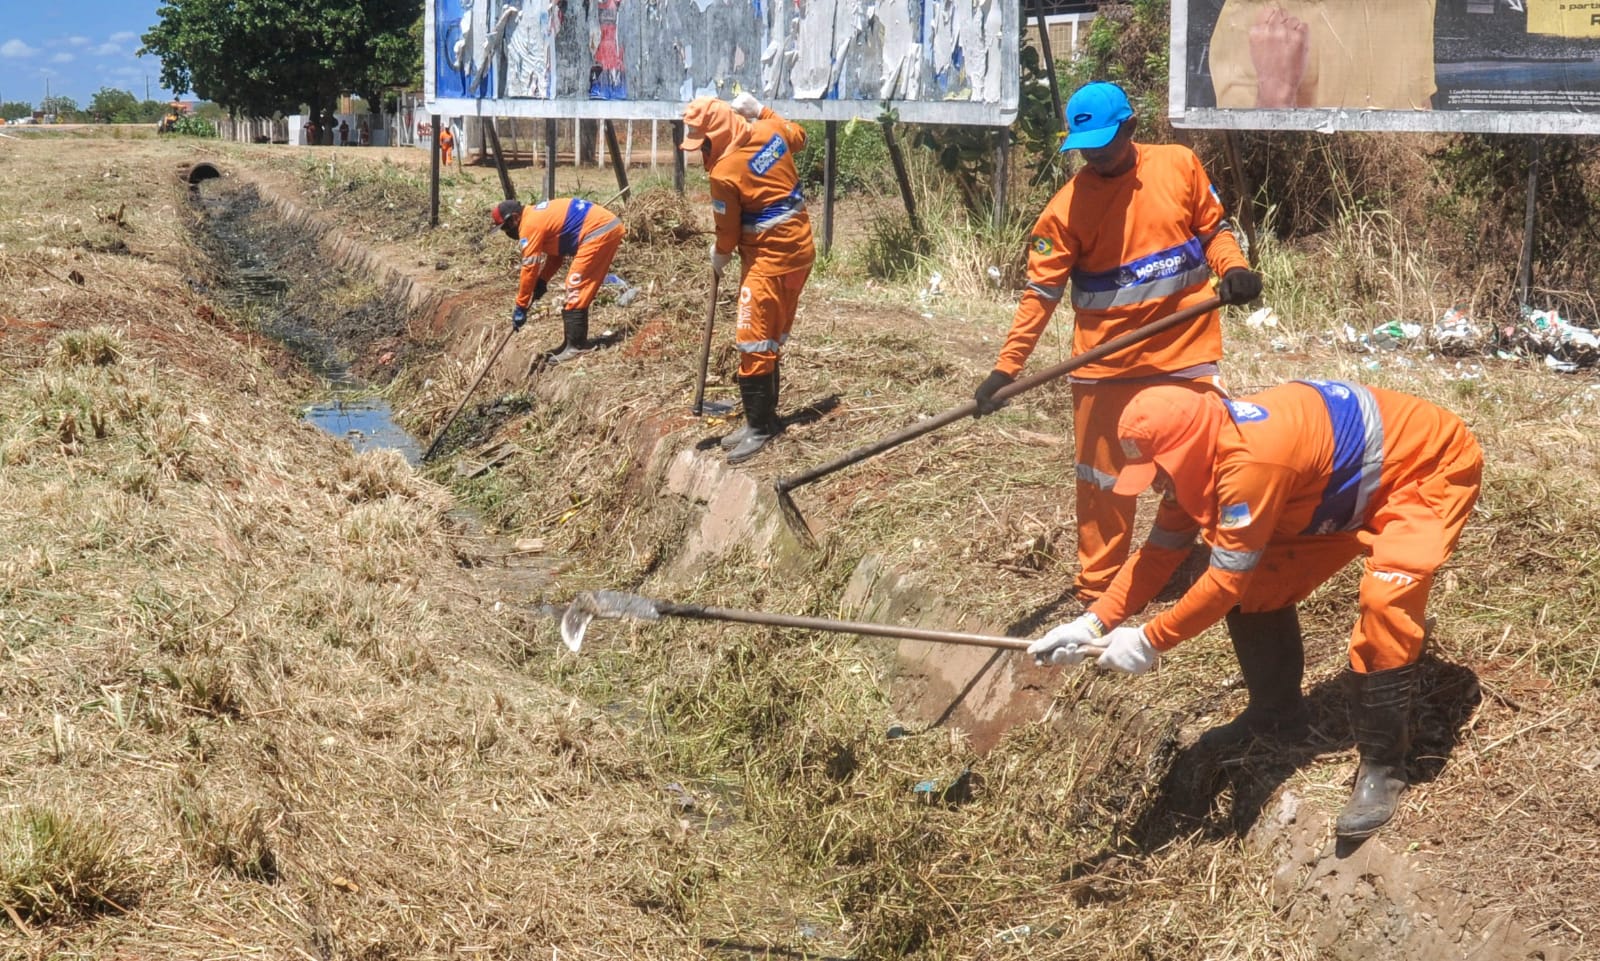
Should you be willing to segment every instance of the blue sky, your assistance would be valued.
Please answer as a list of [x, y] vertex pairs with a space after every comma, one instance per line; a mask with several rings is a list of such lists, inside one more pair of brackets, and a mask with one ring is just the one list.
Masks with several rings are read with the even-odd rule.
[[77, 0], [68, 4], [45, 0], [21, 0], [5, 3], [0, 18], [0, 100], [31, 102], [36, 108], [45, 96], [47, 80], [51, 96], [69, 96], [82, 108], [102, 86], [126, 90], [144, 100], [147, 81], [150, 98], [168, 100], [172, 95], [159, 85], [160, 62], [155, 56], [136, 57], [141, 35], [156, 23], [159, 0]]

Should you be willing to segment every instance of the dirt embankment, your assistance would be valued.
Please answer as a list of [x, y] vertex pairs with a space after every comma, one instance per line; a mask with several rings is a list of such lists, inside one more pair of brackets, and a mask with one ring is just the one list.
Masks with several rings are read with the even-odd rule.
[[[661, 193], [635, 200], [619, 271], [648, 292], [632, 309], [598, 308], [595, 323], [625, 332], [620, 346], [530, 378], [534, 352], [559, 338], [548, 318], [529, 325], [497, 363], [444, 463], [422, 475], [383, 455], [358, 456], [295, 420], [309, 383], [243, 312], [217, 301], [231, 267], [202, 245], [171, 146], [86, 143], [68, 166], [22, 146], [3, 156], [0, 181], [49, 179], [48, 199], [0, 230], [0, 280], [17, 295], [4, 309], [0, 501], [5, 513], [3, 708], [15, 732], [1, 758], [0, 889], [3, 947], [18, 956], [383, 958], [564, 956], [1595, 957], [1588, 932], [1600, 821], [1596, 807], [1593, 672], [1582, 675], [1584, 606], [1562, 596], [1590, 585], [1591, 495], [1548, 469], [1596, 459], [1571, 433], [1559, 455], [1538, 438], [1592, 403], [1582, 391], [1509, 366], [1463, 388], [1427, 371], [1377, 375], [1462, 408], [1498, 459], [1480, 521], [1439, 589], [1414, 788], [1396, 825], [1357, 853], [1334, 851], [1327, 827], [1345, 792], [1352, 756], [1337, 677], [1350, 610], [1349, 584], [1335, 584], [1306, 605], [1315, 748], [1218, 766], [1188, 749], [1195, 732], [1239, 706], [1225, 640], [1198, 639], [1147, 679], [1058, 672], [920, 646], [683, 622], [597, 622], [581, 656], [568, 655], [535, 605], [596, 586], [719, 605], [1031, 635], [1069, 613], [1071, 467], [1063, 392], [1050, 391], [978, 426], [959, 426], [795, 493], [822, 546], [796, 543], [778, 519], [767, 483], [959, 401], [984, 370], [1007, 305], [918, 301], [913, 290], [858, 285], [848, 252], [813, 278], [783, 373], [790, 434], [752, 470], [728, 471], [708, 443], [725, 427], [685, 416], [705, 295], [696, 211]], [[476, 216], [496, 195], [492, 173], [448, 180], [444, 228], [421, 230], [415, 171], [255, 148], [216, 148], [225, 192], [251, 181], [313, 243], [328, 226], [327, 267], [290, 282], [325, 286], [314, 313], [425, 435], [436, 428], [503, 332], [511, 285], [509, 249]], [[1233, 375], [1244, 384], [1354, 368], [1305, 334], [1291, 362], [1243, 334]], [[494, 578], [508, 543], [566, 558], [545, 598]], [[503, 542], [478, 541], [448, 517], [453, 503], [469, 503]], [[399, 275], [413, 280], [413, 315], [374, 317]], [[732, 351], [718, 344], [711, 396], [728, 398]]]

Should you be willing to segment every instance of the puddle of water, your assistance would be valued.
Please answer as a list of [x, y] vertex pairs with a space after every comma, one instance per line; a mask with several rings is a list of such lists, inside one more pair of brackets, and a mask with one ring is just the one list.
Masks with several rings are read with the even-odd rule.
[[336, 397], [310, 406], [305, 410], [304, 419], [334, 436], [345, 438], [357, 452], [387, 448], [399, 451], [413, 467], [421, 464], [422, 451], [415, 439], [394, 423], [392, 409], [386, 400], [373, 397]]

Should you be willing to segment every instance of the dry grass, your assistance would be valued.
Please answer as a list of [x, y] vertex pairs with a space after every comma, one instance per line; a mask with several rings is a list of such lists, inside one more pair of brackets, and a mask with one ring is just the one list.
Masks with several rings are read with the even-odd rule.
[[[479, 549], [445, 518], [450, 496], [389, 456], [355, 456], [291, 419], [296, 395], [251, 338], [181, 281], [221, 272], [184, 234], [181, 201], [126, 173], [116, 188], [77, 186], [80, 205], [170, 204], [171, 221], [131, 205], [132, 254], [91, 252], [116, 225], [67, 223], [54, 207], [0, 237], [0, 276], [28, 295], [7, 309], [0, 401], [3, 635], [0, 686], [17, 731], [0, 757], [5, 794], [117, 825], [118, 852], [143, 869], [137, 912], [0, 933], [7, 952], [190, 957], [728, 956], [1242, 958], [1325, 957], [1314, 894], [1246, 833], [1272, 796], [1292, 790], [1320, 823], [1342, 802], [1352, 758], [1335, 687], [1353, 604], [1348, 582], [1333, 583], [1305, 605], [1310, 685], [1325, 738], [1311, 755], [1218, 770], [1190, 765], [1181, 745], [1238, 705], [1231, 657], [1216, 632], [1188, 644], [1151, 677], [1069, 674], [1045, 720], [1020, 725], [984, 756], [944, 728], [885, 738], [896, 717], [883, 643], [694, 623], [610, 624], [574, 659], [527, 609], [535, 596], [494, 595], [473, 575]], [[657, 442], [674, 451], [721, 431], [686, 417], [704, 308], [703, 242], [677, 198], [643, 193], [617, 271], [654, 292], [626, 314], [631, 339], [533, 385], [510, 368], [489, 381], [471, 435], [516, 445], [514, 458], [462, 486], [493, 528], [561, 555], [551, 601], [581, 587], [614, 586], [690, 601], [832, 616], [856, 562], [878, 554], [974, 621], [1029, 634], [1069, 613], [1061, 599], [1073, 565], [1066, 392], [1049, 388], [984, 422], [956, 426], [796, 492], [827, 547], [797, 567], [735, 549], [682, 581], [664, 575], [694, 513], [645, 471]], [[1306, 256], [1283, 250], [1274, 278], [1316, 277], [1283, 308], [1285, 331], [1231, 337], [1233, 383], [1261, 386], [1299, 375], [1350, 376], [1440, 399], [1467, 417], [1493, 456], [1480, 514], [1439, 587], [1424, 718], [1438, 761], [1386, 839], [1414, 839], [1419, 867], [1474, 893], [1476, 908], [1513, 910], [1519, 927], [1592, 958], [1593, 858], [1600, 836], [1592, 800], [1595, 655], [1587, 641], [1596, 586], [1591, 382], [1503, 362], [1468, 371], [1409, 352], [1362, 357], [1332, 348], [1336, 284]], [[993, 360], [1011, 305], [974, 292], [923, 303], [916, 283], [863, 288], [832, 267], [812, 279], [784, 368], [786, 411], [835, 397], [756, 464], [762, 476], [807, 467], [963, 400]], [[416, 204], [420, 175], [301, 162], [302, 152], [219, 147], [230, 162], [274, 165], [354, 226], [453, 286], [464, 301], [499, 319], [512, 284], [503, 242], [464, 222], [418, 239], [371, 201]], [[431, 427], [453, 407], [504, 322], [495, 318], [390, 388], [415, 423]], [[1338, 242], [1380, 284], [1429, 283], [1428, 251], [1401, 246], [1376, 217]], [[450, 180], [463, 212], [498, 196], [492, 173]], [[172, 157], [153, 149], [97, 165], [159, 171]], [[144, 282], [113, 314], [98, 278]], [[1042, 366], [1068, 349], [1054, 332], [1035, 357]], [[718, 346], [712, 386], [725, 386], [732, 354]], [[62, 333], [108, 328], [69, 349]], [[358, 186], [318, 194], [329, 176]]]

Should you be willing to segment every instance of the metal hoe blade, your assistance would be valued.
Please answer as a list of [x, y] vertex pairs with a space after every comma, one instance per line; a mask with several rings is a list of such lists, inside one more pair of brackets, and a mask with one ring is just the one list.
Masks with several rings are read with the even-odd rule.
[[560, 632], [564, 644], [575, 653], [580, 650], [589, 623], [595, 618], [614, 619], [629, 617], [656, 621], [660, 616], [654, 601], [641, 596], [612, 590], [602, 590], [595, 592], [583, 592], [576, 595], [561, 617]]

